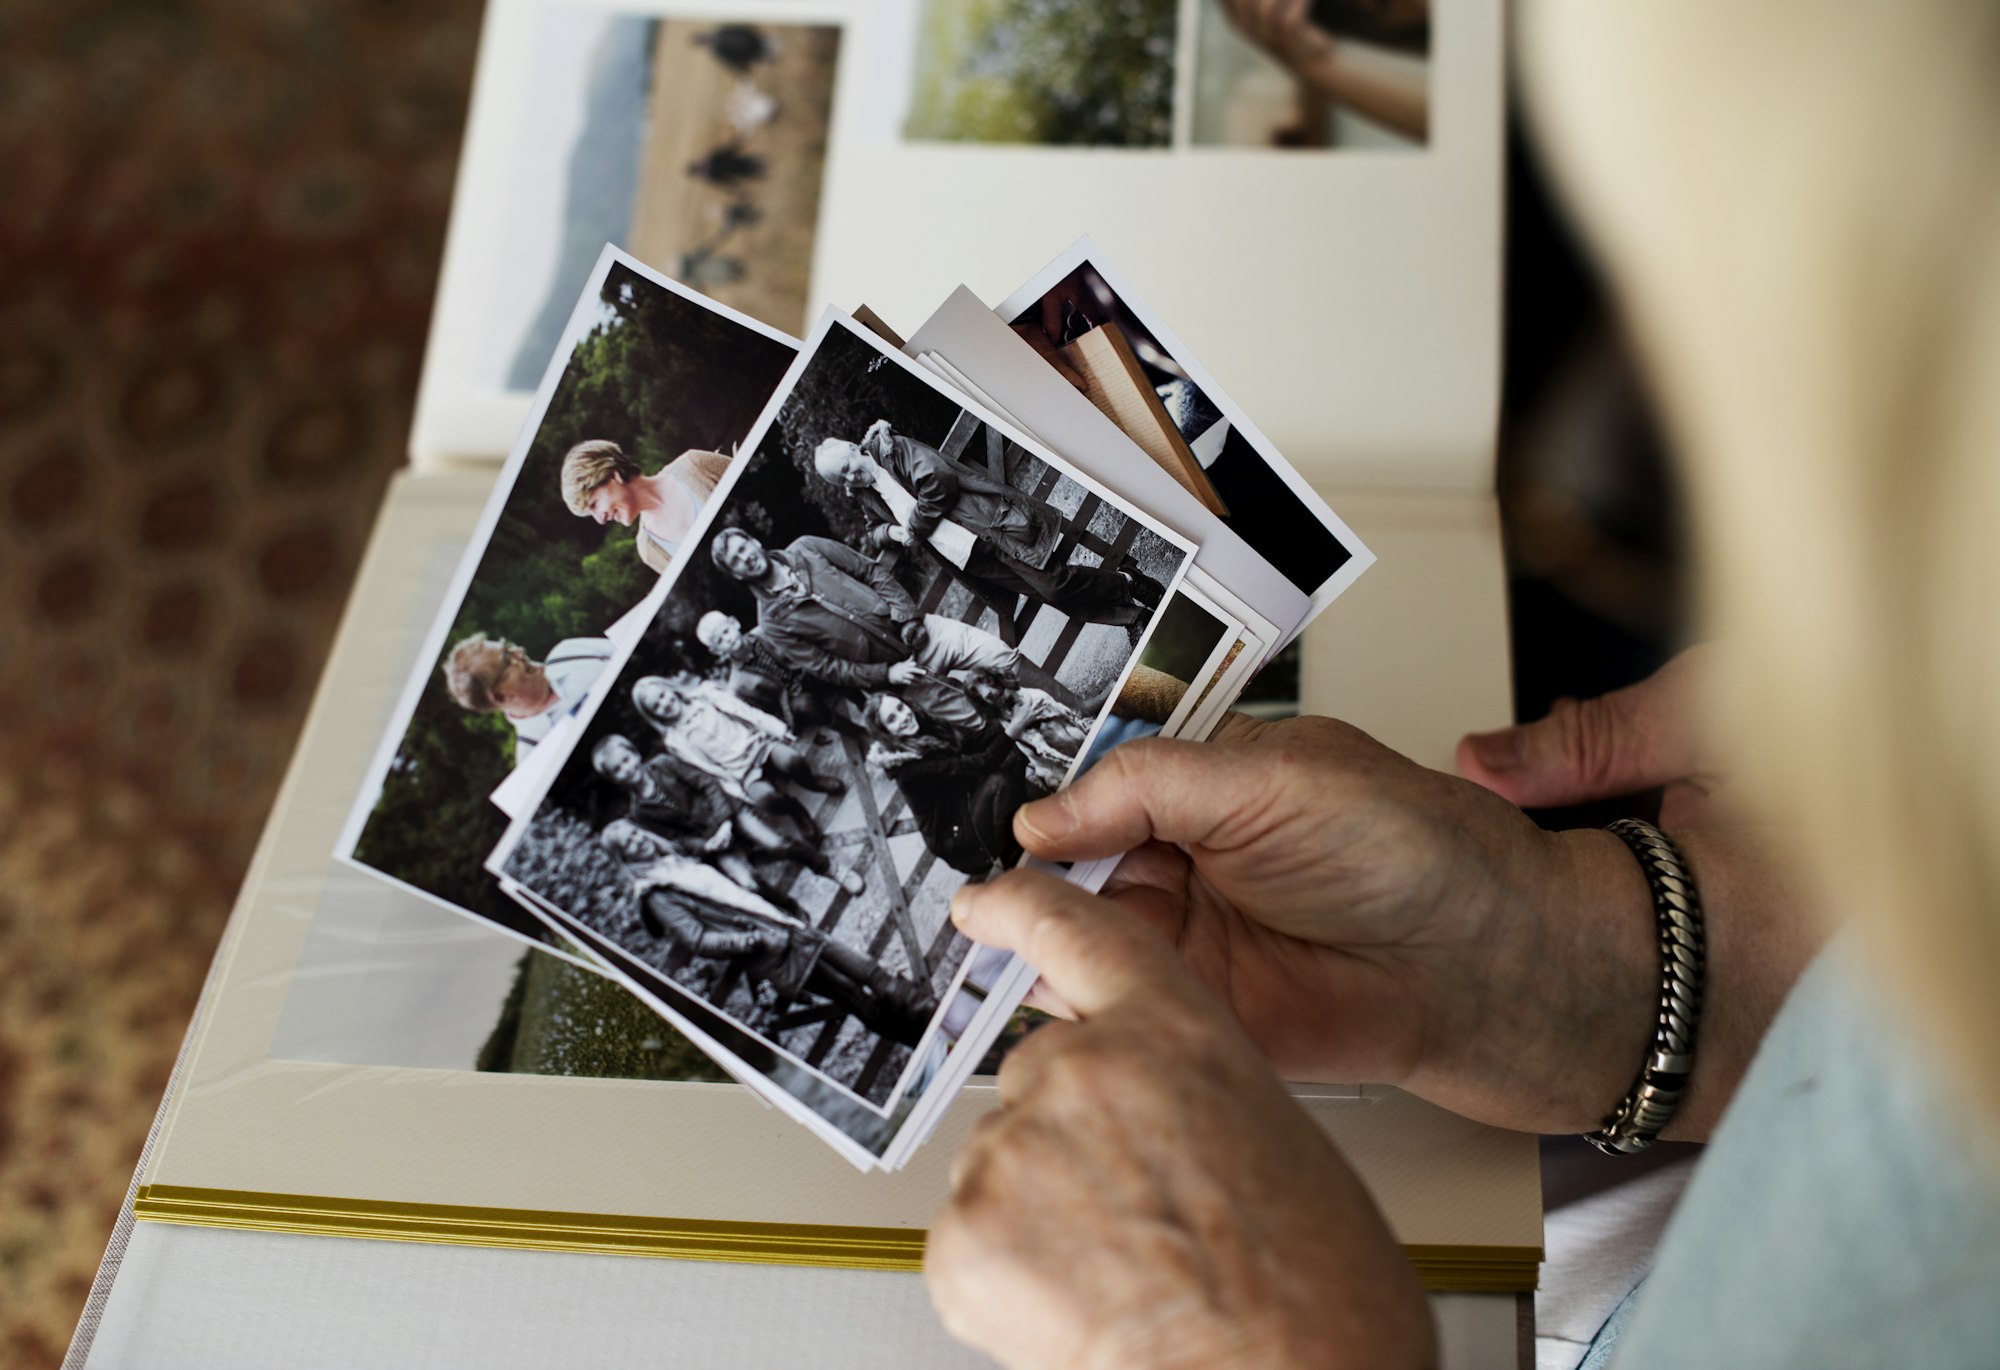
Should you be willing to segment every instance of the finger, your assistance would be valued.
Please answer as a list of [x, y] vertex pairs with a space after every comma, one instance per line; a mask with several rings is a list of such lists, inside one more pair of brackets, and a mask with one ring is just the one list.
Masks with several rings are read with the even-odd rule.
[[1127, 890], [1137, 888], [1171, 891], [1184, 890], [1191, 867], [1188, 855], [1180, 848], [1170, 843], [1148, 842], [1125, 853], [1104, 883], [1100, 893], [1113, 898]]
[[948, 1167], [948, 1191], [953, 1203], [972, 1198], [974, 1181], [983, 1164], [986, 1154], [993, 1144], [997, 1131], [1004, 1126], [1004, 1115], [995, 1110], [977, 1120]]
[[1198, 845], [1243, 808], [1270, 800], [1270, 774], [1240, 747], [1149, 738], [1116, 747], [1072, 786], [1022, 807], [1015, 816], [1015, 833], [1030, 853], [1048, 860], [1075, 861], [1119, 854], [1150, 840]]
[[960, 930], [981, 943], [1015, 951], [1035, 966], [1049, 987], [1085, 1021], [1137, 996], [1178, 999], [1199, 991], [1169, 944], [1119, 905], [1044, 873], [1018, 869], [992, 882], [962, 887], [952, 902], [952, 915]]
[[1524, 807], [1552, 807], [1624, 796], [1689, 777], [1698, 769], [1692, 715], [1695, 668], [1686, 653], [1641, 683], [1591, 700], [1560, 699], [1546, 718], [1493, 733], [1467, 735], [1459, 745], [1457, 760], [1460, 773]]
[[1011, 1050], [1003, 1060], [996, 1081], [996, 1093], [1003, 1106], [1018, 1104], [1041, 1076], [1049, 1060], [1074, 1047], [1074, 1034], [1081, 1030], [1076, 1022], [1058, 1021], [1042, 1025]]
[[1209, 742], [1241, 742], [1253, 739], [1269, 727], [1269, 722], [1239, 711], [1232, 709], [1227, 711], [1212, 729], [1205, 740]]
[[1038, 979], [1023, 998], [1022, 1005], [1064, 1020], [1074, 1020], [1077, 1015], [1075, 1009], [1065, 1001], [1042, 981]]

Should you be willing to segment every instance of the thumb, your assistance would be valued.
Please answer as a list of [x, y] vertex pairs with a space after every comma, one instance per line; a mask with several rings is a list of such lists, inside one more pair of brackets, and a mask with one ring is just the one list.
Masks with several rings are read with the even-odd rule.
[[1522, 807], [1543, 808], [1596, 801], [1628, 795], [1692, 776], [1697, 769], [1691, 694], [1697, 669], [1686, 652], [1643, 682], [1590, 700], [1560, 699], [1543, 720], [1493, 732], [1467, 735], [1459, 744], [1457, 762], [1460, 773]]
[[1014, 830], [1028, 851], [1046, 860], [1075, 861], [1118, 855], [1151, 840], [1198, 846], [1246, 805], [1269, 795], [1269, 770], [1244, 757], [1242, 749], [1153, 737], [1118, 745], [1070, 787], [1021, 807], [1015, 815]]

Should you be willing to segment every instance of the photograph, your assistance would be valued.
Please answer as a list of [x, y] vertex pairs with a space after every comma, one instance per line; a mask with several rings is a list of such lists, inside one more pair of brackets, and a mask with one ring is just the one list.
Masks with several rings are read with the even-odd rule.
[[[557, 913], [557, 920], [571, 924], [580, 943], [610, 972], [590, 987], [571, 986], [554, 1034], [544, 1027], [544, 1036], [569, 1049], [553, 1059], [558, 1069], [542, 1070], [546, 1049], [520, 1064], [518, 1046], [514, 1064], [490, 1064], [482, 1053], [480, 1069], [608, 1077], [741, 1083], [820, 1133], [852, 1162], [865, 1168], [884, 1163], [921, 1105], [939, 1103], [930, 1096], [952, 1050], [970, 1033], [990, 997], [995, 953], [984, 951], [986, 976], [981, 976], [981, 951], [975, 951], [929, 1035], [909, 1079], [888, 1108], [875, 1108], [755, 1037], [618, 944]], [[509, 1030], [505, 1014], [486, 1051]], [[687, 1030], [683, 1032], [651, 1005], [657, 1003]]]
[[1354, 564], [1362, 546], [1303, 478], [1248, 425], [1232, 403], [1126, 292], [1113, 286], [1106, 271], [1088, 258], [1088, 241], [1074, 247], [1029, 285], [1001, 305], [999, 311], [1041, 357], [1087, 394], [1094, 383], [1079, 368], [1071, 345], [1104, 329], [1119, 332], [1119, 353], [1134, 360], [1180, 440], [1217, 498], [1218, 516], [1321, 609], [1373, 558]]
[[675, 18], [550, 3], [533, 13], [535, 69], [523, 82], [519, 125], [509, 166], [502, 248], [493, 259], [482, 380], [498, 390], [531, 391], [603, 246], [610, 241], [712, 298], [782, 331], [798, 333], [809, 323], [807, 294], [842, 34], [840, 26], [757, 22], [753, 13], [728, 20]]
[[946, 916], [952, 892], [1018, 862], [1013, 811], [1066, 781], [1181, 577], [1192, 548], [961, 400], [850, 320], [830, 314], [660, 591], [657, 614], [595, 690], [570, 753], [495, 852], [488, 866], [785, 1055], [878, 1109], [889, 1109], [921, 1060], [969, 946]]
[[1078, 7], [1059, 0], [918, 0], [904, 136], [907, 140], [1164, 149], [1173, 142], [1178, 0], [1113, 0]]
[[1087, 770], [1116, 745], [1155, 735], [1175, 736], [1200, 702], [1200, 692], [1231, 659], [1231, 649], [1239, 643], [1242, 626], [1184, 583], [1162, 610], [1157, 625], [1113, 703], [1107, 719], [1090, 746], [1081, 769]]
[[1192, 145], [1321, 150], [1416, 150], [1428, 145], [1430, 117], [1431, 0], [1199, 0], [1192, 39], [1195, 46], [1189, 130]]
[[525, 433], [498, 485], [348, 823], [338, 855], [442, 903], [541, 941], [542, 925], [500, 892], [482, 864], [507, 824], [488, 796], [577, 710], [615, 651], [611, 630], [655, 587], [797, 352], [794, 342], [608, 253], [571, 321], [572, 348], [555, 376], [538, 423]]

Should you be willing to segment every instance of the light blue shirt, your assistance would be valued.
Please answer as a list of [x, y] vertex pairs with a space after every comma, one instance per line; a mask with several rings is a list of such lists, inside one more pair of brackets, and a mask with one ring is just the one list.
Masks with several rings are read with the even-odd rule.
[[2000, 1366], [2000, 1171], [1983, 1167], [1964, 1140], [1978, 1122], [1949, 1102], [1940, 1078], [1908, 1032], [1893, 1022], [1862, 975], [1862, 948], [1843, 934], [1799, 981], [1768, 1034], [1663, 1237], [1652, 1272], [1611, 1318], [1583, 1365], [1621, 1370], [1759, 1370], [1912, 1367], [1934, 1370]]

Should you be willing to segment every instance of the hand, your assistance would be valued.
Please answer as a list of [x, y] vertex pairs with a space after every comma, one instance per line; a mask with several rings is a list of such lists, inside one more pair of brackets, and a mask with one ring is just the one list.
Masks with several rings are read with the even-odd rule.
[[1551, 808], [1621, 797], [1664, 786], [1659, 825], [1672, 832], [1710, 816], [1725, 778], [1702, 762], [1693, 723], [1697, 697], [1715, 666], [1713, 646], [1700, 646], [1681, 652], [1653, 676], [1633, 686], [1591, 700], [1559, 699], [1545, 719], [1495, 732], [1469, 735], [1459, 743], [1457, 762], [1460, 773], [1524, 808]]
[[[1233, 1011], [1286, 1078], [1394, 1083], [1459, 1112], [1505, 1126], [1547, 1131], [1594, 1128], [1628, 1089], [1649, 1038], [1659, 974], [1650, 896], [1637, 864], [1616, 837], [1600, 831], [1545, 834], [1512, 805], [1475, 785], [1420, 767], [1343, 724], [1313, 717], [1266, 725], [1236, 717], [1216, 743], [1149, 740], [1118, 747], [1071, 788], [1020, 810], [1015, 831], [1032, 854], [1059, 861], [1130, 853], [1105, 889], [1175, 943], [1190, 967]], [[1058, 986], [1037, 991], [1042, 1007], [1065, 1013]]]
[[1720, 646], [1703, 645], [1683, 651], [1646, 681], [1595, 699], [1562, 699], [1543, 720], [1461, 740], [1457, 760], [1461, 773], [1519, 805], [1536, 808], [1576, 805], [1661, 789], [1658, 823], [1674, 839], [1696, 880], [1704, 908], [1707, 957], [1703, 1013], [1693, 1082], [1668, 1136], [1699, 1138], [1720, 1114], [1791, 985], [1818, 952], [1828, 931], [1801, 884], [1770, 849], [1767, 834], [1732, 811], [1728, 769], [1706, 754], [1694, 724], [1698, 700], [1723, 664]]
[[899, 687], [907, 686], [922, 678], [924, 671], [914, 660], [906, 660], [890, 664], [887, 673], [889, 684]]
[[927, 628], [921, 619], [912, 619], [900, 625], [899, 633], [902, 641], [912, 652], [920, 651], [929, 643], [929, 634]]
[[725, 820], [711, 836], [703, 843], [703, 852], [711, 854], [726, 850], [733, 842], [733, 828], [731, 822]]
[[1046, 875], [1018, 870], [990, 884], [964, 887], [952, 907], [962, 929], [979, 941], [1022, 952], [1078, 1012], [1079, 1023], [1047, 1025], [1007, 1056], [998, 1079], [1002, 1109], [981, 1121], [954, 1162], [952, 1198], [928, 1235], [924, 1275], [947, 1330], [1008, 1366], [1170, 1367], [1219, 1365], [1418, 1367], [1436, 1363], [1427, 1303], [1406, 1259], [1356, 1177], [1216, 1002], [1177, 964], [1170, 947], [1116, 905]]
[[912, 545], [912, 539], [907, 529], [900, 526], [892, 526], [887, 528], [885, 535], [888, 541], [906, 547]]
[[1333, 60], [1337, 46], [1332, 36], [1313, 22], [1310, 16], [1310, 0], [1224, 0], [1224, 9], [1231, 22], [1247, 41], [1264, 50], [1277, 62], [1304, 80]]

